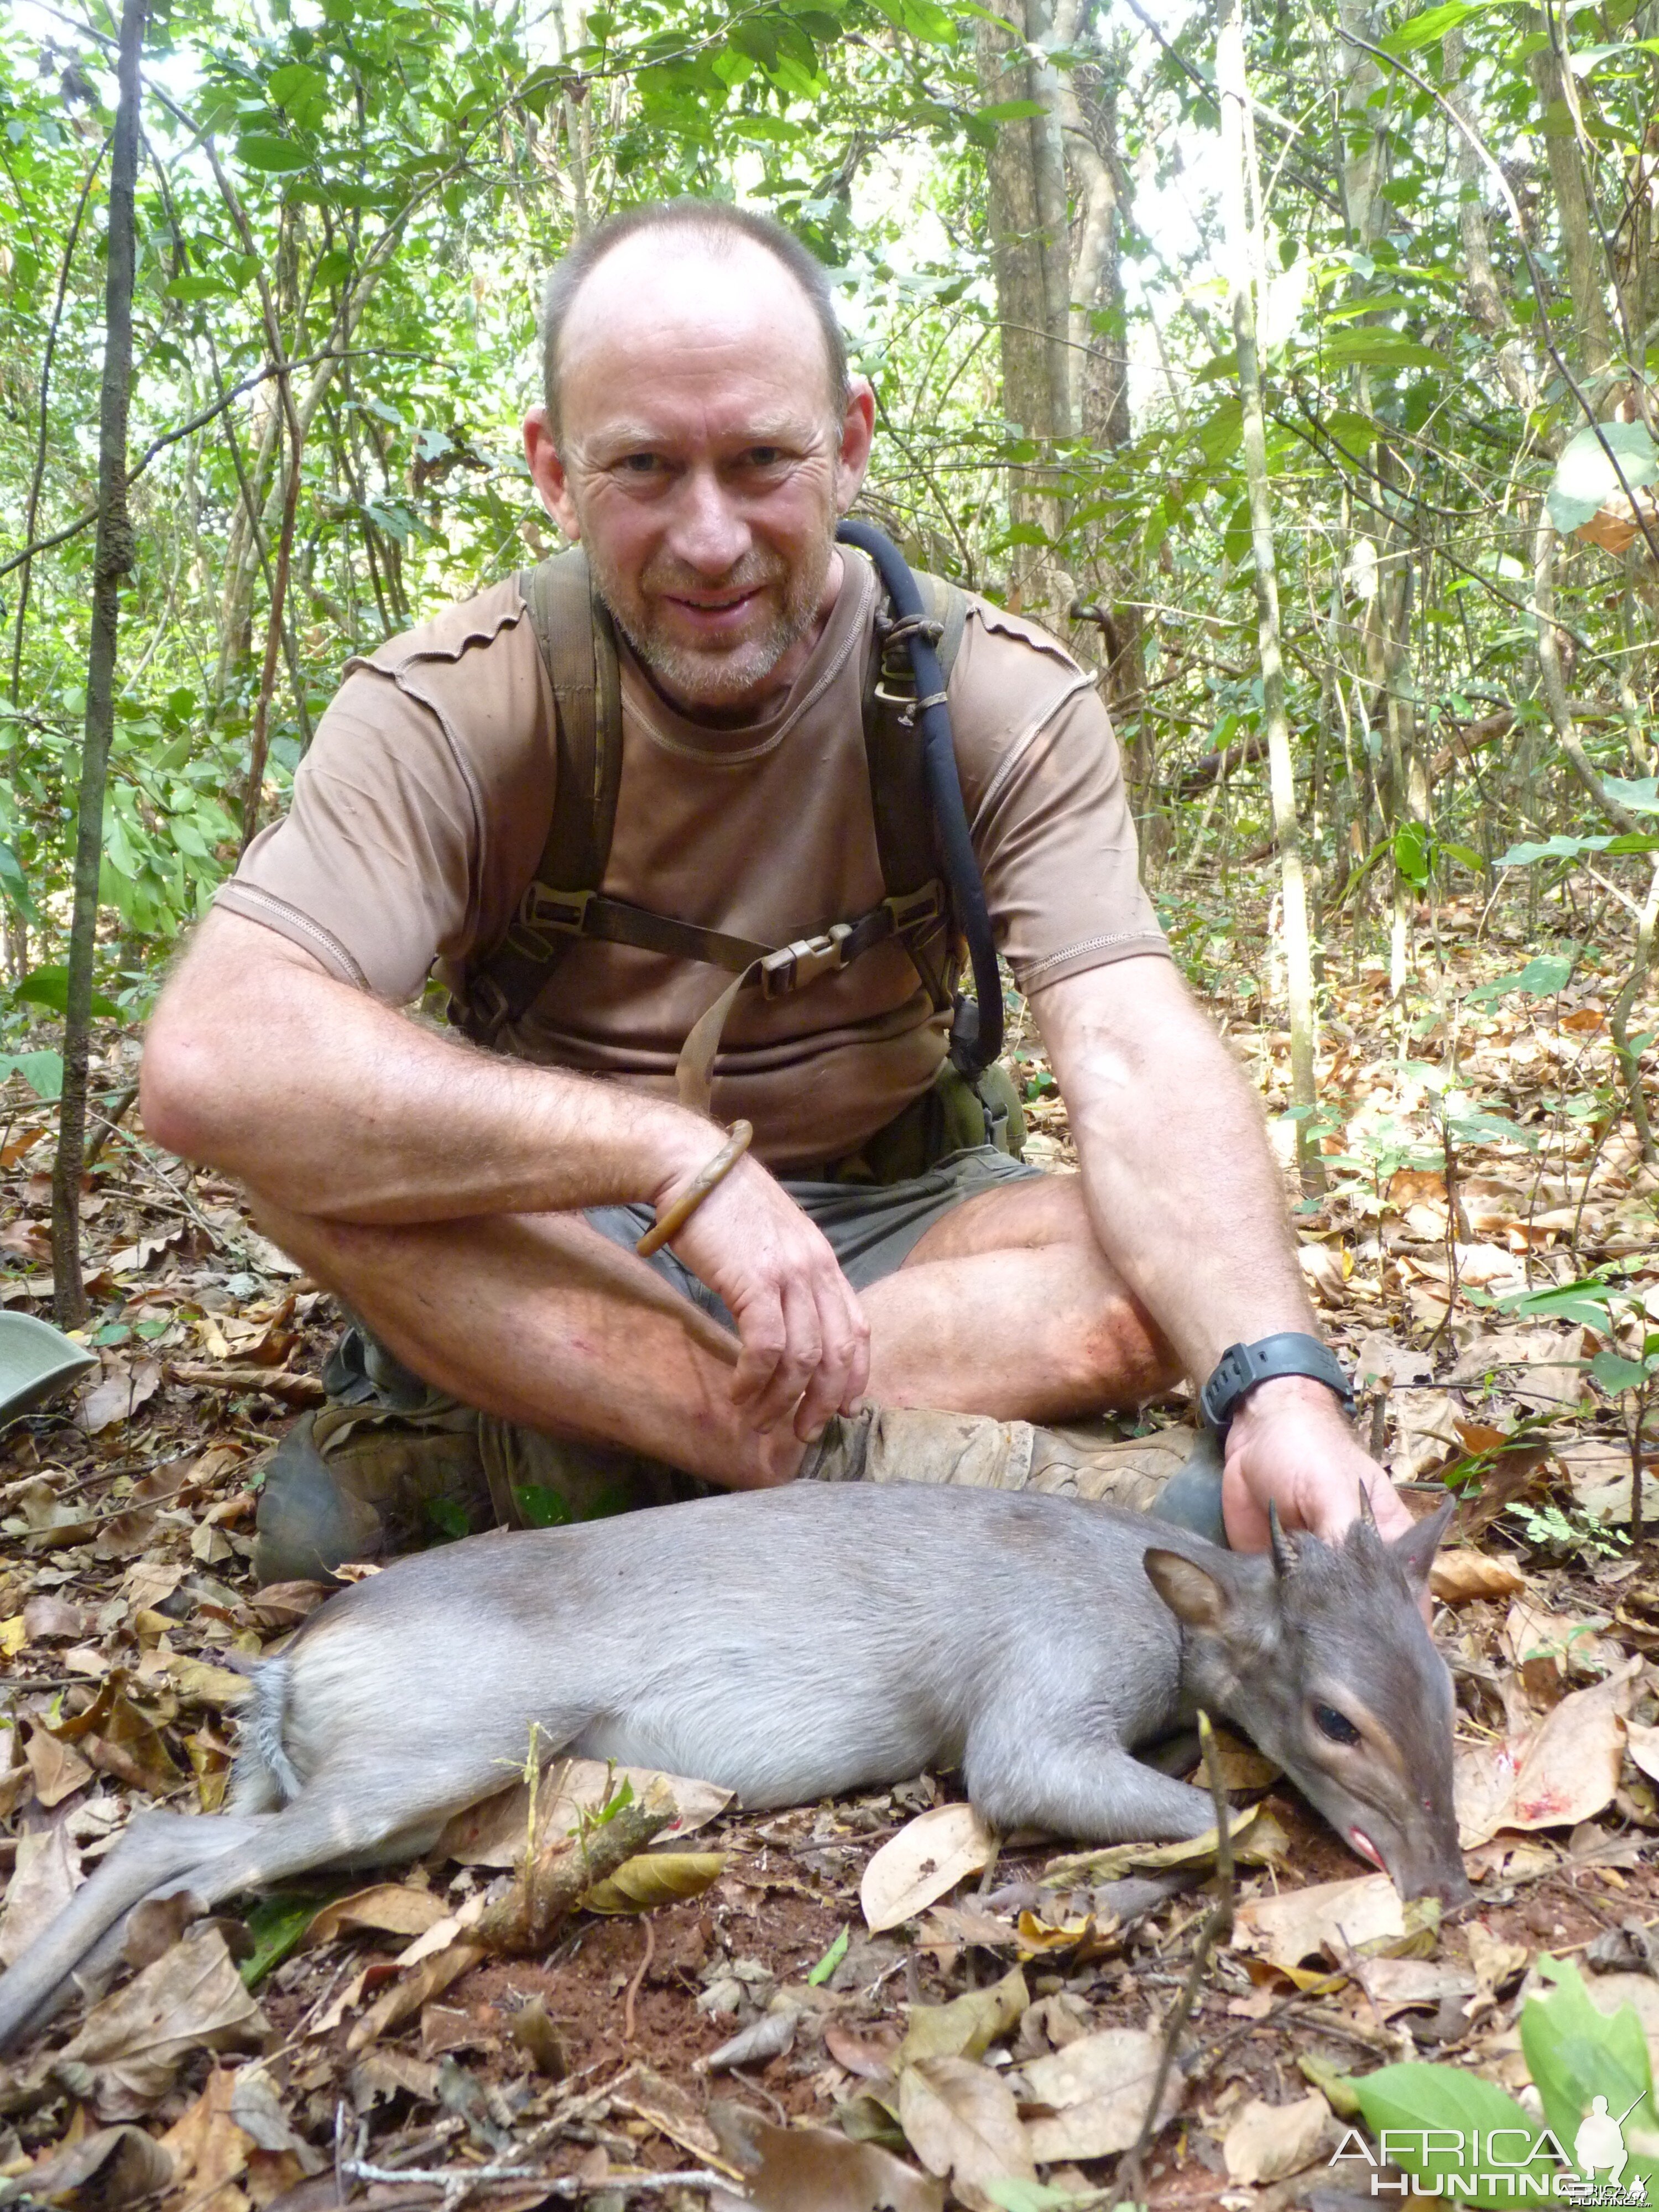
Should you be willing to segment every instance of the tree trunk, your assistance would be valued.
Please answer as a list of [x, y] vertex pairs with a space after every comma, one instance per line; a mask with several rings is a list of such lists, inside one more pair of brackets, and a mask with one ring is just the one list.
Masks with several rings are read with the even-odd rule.
[[[1011, 470], [1010, 507], [1016, 538], [1012, 565], [1013, 592], [1021, 611], [1058, 629], [1066, 622], [1075, 594], [1072, 579], [1060, 566], [1057, 549], [1064, 525], [1063, 503], [1049, 449], [1070, 431], [1069, 381], [1056, 375], [1065, 359], [1069, 322], [1069, 272], [1057, 272], [1054, 256], [1066, 257], [1062, 173], [1057, 240], [1045, 226], [1056, 221], [1052, 118], [1046, 107], [1042, 117], [1020, 117], [1000, 125], [986, 162], [1001, 356], [1004, 415], [1018, 433], [1039, 449], [1037, 458]], [[1006, 31], [981, 19], [976, 27], [977, 64], [988, 105], [1042, 98], [1025, 47], [1046, 26], [1046, 15], [1031, 19], [1044, 0], [1001, 0]], [[1058, 332], [1050, 319], [1058, 303], [1063, 310]]]
[[1583, 159], [1571, 122], [1559, 60], [1550, 42], [1543, 16], [1534, 12], [1529, 27], [1544, 43], [1530, 58], [1530, 68], [1536, 91], [1575, 321], [1580, 365], [1584, 374], [1594, 380], [1607, 371], [1613, 349], [1604, 295], [1608, 275], [1595, 221]]
[[1304, 1191], [1323, 1190], [1326, 1180], [1313, 1115], [1316, 1097], [1311, 948], [1285, 690], [1277, 574], [1251, 273], [1260, 262], [1261, 188], [1247, 157], [1248, 81], [1238, 0], [1221, 0], [1216, 63], [1223, 150], [1222, 189], [1243, 424], [1243, 450], [1249, 494], [1259, 646], [1273, 808], [1281, 863], [1293, 1105], [1302, 1110], [1296, 1131]]
[[140, 133], [140, 59], [145, 26], [145, 0], [124, 0], [119, 29], [118, 94], [112, 145], [107, 236], [105, 357], [100, 402], [98, 512], [92, 612], [64, 1039], [64, 1077], [53, 1178], [52, 1246], [55, 1315], [62, 1328], [83, 1327], [88, 1310], [81, 1270], [79, 1199], [86, 1148], [86, 1117], [93, 975], [108, 762], [112, 740], [120, 580], [135, 565], [126, 482], [127, 419], [131, 373], [136, 179]]

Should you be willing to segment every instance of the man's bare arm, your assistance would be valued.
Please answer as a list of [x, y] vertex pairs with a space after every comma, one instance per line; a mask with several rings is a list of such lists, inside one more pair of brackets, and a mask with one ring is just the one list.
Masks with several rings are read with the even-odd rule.
[[[329, 975], [310, 955], [263, 925], [219, 911], [210, 915], [161, 998], [146, 1039], [142, 1103], [148, 1131], [168, 1148], [229, 1173], [285, 1211], [329, 1221], [381, 1226], [643, 1201], [661, 1209], [682, 1191], [720, 1143], [720, 1133], [699, 1115], [622, 1086], [480, 1053], [418, 1024]], [[805, 1435], [862, 1391], [867, 1370], [867, 1325], [827, 1243], [759, 1164], [744, 1158], [675, 1239], [675, 1250], [733, 1311], [743, 1346], [733, 1394], [757, 1427], [769, 1428], [794, 1413]]]
[[[1031, 1001], [1068, 1109], [1097, 1236], [1176, 1351], [1195, 1383], [1202, 1382], [1228, 1346], [1285, 1330], [1318, 1333], [1288, 1228], [1280, 1175], [1267, 1142], [1259, 1104], [1245, 1078], [1168, 961], [1147, 956], [1090, 970], [1042, 990]], [[1267, 1501], [1275, 1500], [1286, 1523], [1333, 1534], [1355, 1516], [1364, 1482], [1385, 1534], [1401, 1533], [1411, 1517], [1356, 1439], [1333, 1394], [1317, 1382], [1288, 1378], [1259, 1385], [1243, 1402], [1229, 1429], [1224, 1504], [1231, 1540], [1244, 1549], [1266, 1545]]]

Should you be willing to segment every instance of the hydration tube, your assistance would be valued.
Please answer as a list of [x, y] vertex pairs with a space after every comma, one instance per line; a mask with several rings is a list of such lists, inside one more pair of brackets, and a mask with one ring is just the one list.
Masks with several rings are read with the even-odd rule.
[[902, 553], [884, 533], [862, 520], [843, 520], [837, 527], [836, 538], [865, 552], [875, 565], [897, 617], [912, 624], [906, 637], [915, 684], [923, 766], [955, 915], [969, 944], [975, 1001], [957, 996], [951, 1034], [951, 1057], [959, 1071], [970, 1080], [999, 1057], [1003, 1043], [1002, 994], [994, 934], [961, 791], [944, 678], [933, 643], [926, 632], [927, 612], [919, 587]]

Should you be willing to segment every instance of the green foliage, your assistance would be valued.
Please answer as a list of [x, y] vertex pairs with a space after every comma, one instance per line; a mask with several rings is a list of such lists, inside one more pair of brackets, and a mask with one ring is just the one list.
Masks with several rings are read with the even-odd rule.
[[[1653, 2084], [1647, 2041], [1636, 2012], [1627, 2005], [1608, 2017], [1594, 2006], [1577, 1967], [1546, 1955], [1538, 1960], [1539, 1973], [1555, 1987], [1528, 1999], [1521, 2015], [1522, 2049], [1543, 2106], [1543, 2126], [1498, 2086], [1460, 2068], [1414, 2062], [1385, 2068], [1350, 2083], [1373, 2142], [1385, 2145], [1394, 2162], [1417, 2181], [1438, 2185], [1433, 2191], [1481, 2207], [1509, 2205], [1526, 2195], [1522, 2185], [1501, 2174], [1488, 2186], [1486, 2169], [1499, 2166], [1540, 2181], [1575, 2160], [1577, 2133], [1594, 2101], [1626, 2130], [1655, 2131]], [[1619, 2186], [1650, 2196], [1659, 2179], [1659, 2160], [1631, 2152]], [[1500, 2155], [1474, 2161], [1482, 2170], [1471, 2186], [1470, 2135], [1486, 2146], [1494, 2132], [1501, 2137]], [[1424, 2131], [1446, 2130], [1462, 2139], [1462, 2153], [1422, 2142]]]

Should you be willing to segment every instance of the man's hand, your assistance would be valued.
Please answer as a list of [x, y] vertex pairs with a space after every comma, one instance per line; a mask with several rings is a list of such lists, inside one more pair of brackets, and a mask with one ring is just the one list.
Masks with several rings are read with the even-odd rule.
[[1359, 1516], [1361, 1487], [1369, 1493], [1378, 1530], [1386, 1538], [1397, 1538], [1414, 1524], [1381, 1467], [1361, 1448], [1331, 1390], [1307, 1377], [1282, 1377], [1258, 1384], [1241, 1403], [1229, 1427], [1223, 1487], [1224, 1521], [1233, 1549], [1262, 1551], [1269, 1545], [1268, 1504], [1272, 1500], [1286, 1530], [1304, 1529], [1332, 1542]]
[[[736, 1322], [742, 1350], [732, 1382], [732, 1400], [752, 1428], [766, 1433], [791, 1420], [794, 1434], [805, 1443], [817, 1437], [833, 1414], [851, 1411], [866, 1387], [869, 1370], [869, 1326], [827, 1240], [760, 1164], [745, 1156], [701, 1206], [672, 1243], [677, 1255], [724, 1299]], [[659, 1198], [659, 1212], [674, 1201], [689, 1175]]]

